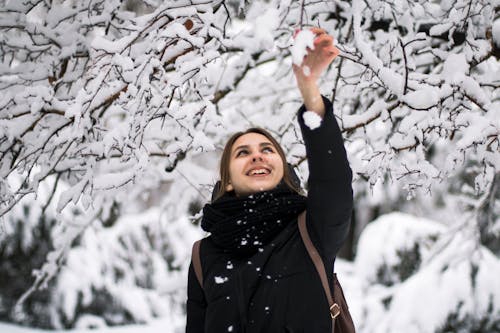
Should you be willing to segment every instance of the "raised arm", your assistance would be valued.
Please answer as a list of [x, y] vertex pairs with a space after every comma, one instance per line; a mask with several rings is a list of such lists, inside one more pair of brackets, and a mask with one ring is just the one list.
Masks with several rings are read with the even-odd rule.
[[[314, 50], [309, 50], [301, 66], [293, 66], [298, 86], [304, 99], [304, 104], [299, 111], [298, 118], [306, 148], [309, 168], [307, 214], [307, 227], [312, 239], [322, 256], [327, 259], [333, 259], [347, 236], [353, 203], [353, 197], [351, 184], [352, 178], [352, 172], [349, 165], [341, 133], [333, 113], [332, 105], [329, 100], [320, 95], [317, 80], [324, 70], [338, 54], [338, 50], [333, 46], [333, 38], [320, 29], [316, 28], [312, 30], [316, 35]], [[305, 124], [303, 116], [306, 111], [313, 111], [322, 118], [321, 124], [318, 128], [312, 129]], [[305, 71], [304, 66], [308, 67]]]

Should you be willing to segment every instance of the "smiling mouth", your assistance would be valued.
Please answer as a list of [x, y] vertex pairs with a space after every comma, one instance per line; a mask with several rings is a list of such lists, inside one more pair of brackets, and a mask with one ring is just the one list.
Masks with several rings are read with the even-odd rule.
[[272, 171], [266, 168], [257, 168], [250, 170], [247, 174], [247, 176], [257, 177], [260, 176], [266, 176], [270, 174], [271, 172]]

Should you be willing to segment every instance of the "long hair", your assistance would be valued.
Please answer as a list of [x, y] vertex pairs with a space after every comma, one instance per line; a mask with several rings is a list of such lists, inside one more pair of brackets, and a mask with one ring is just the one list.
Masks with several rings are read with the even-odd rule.
[[300, 186], [293, 178], [292, 172], [287, 163], [285, 154], [282, 147], [280, 145], [269, 132], [261, 128], [255, 127], [234, 134], [230, 137], [225, 146], [220, 161], [220, 183], [218, 183], [218, 189], [214, 189], [217, 191], [213, 197], [212, 202], [226, 193], [226, 188], [230, 181], [230, 173], [229, 169], [231, 153], [232, 148], [236, 140], [242, 136], [249, 133], [256, 133], [265, 136], [273, 145], [283, 161], [283, 172], [284, 170], [283, 180], [288, 187], [298, 193], [301, 192]]

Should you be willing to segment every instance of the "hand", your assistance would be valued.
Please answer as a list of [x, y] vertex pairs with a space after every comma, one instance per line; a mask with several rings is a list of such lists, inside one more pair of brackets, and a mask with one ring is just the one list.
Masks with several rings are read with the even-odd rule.
[[339, 50], [333, 45], [333, 37], [329, 35], [322, 29], [314, 27], [309, 30], [315, 34], [314, 45], [314, 50], [307, 49], [308, 53], [304, 58], [301, 66], [293, 65], [293, 69], [299, 86], [303, 84], [307, 84], [309, 82], [316, 82], [323, 72], [333, 60], [339, 54]]

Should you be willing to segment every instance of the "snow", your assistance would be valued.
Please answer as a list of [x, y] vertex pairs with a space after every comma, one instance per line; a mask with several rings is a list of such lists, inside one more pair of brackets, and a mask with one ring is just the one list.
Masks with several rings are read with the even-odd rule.
[[493, 40], [497, 47], [498, 48], [500, 48], [500, 19], [496, 19], [493, 24], [492, 31]]
[[145, 325], [130, 325], [118, 327], [100, 327], [96, 330], [87, 328], [67, 330], [47, 330], [30, 328], [4, 323], [0, 323], [0, 332], [5, 333], [97, 333], [95, 332], [104, 333], [135, 333], [139, 331], [145, 333], [180, 333], [184, 331], [184, 320], [181, 316], [173, 319], [170, 318], [166, 319], [156, 319]]
[[361, 30], [361, 23], [362, 19], [361, 17], [363, 6], [362, 0], [353, 0], [353, 28], [356, 45], [361, 53], [364, 60], [367, 64], [377, 75], [384, 85], [398, 96], [402, 94], [404, 82], [402, 75], [387, 67], [385, 67], [382, 61], [375, 53], [370, 46], [364, 39], [364, 35]]
[[[434, 332], [435, 328], [443, 324], [450, 313], [455, 310], [455, 306], [460, 308], [459, 317], [464, 318], [465, 314], [487, 314], [490, 298], [494, 301], [492, 314], [500, 314], [500, 308], [498, 302], [500, 298], [500, 287], [493, 276], [500, 276], [500, 262], [489, 251], [482, 249], [477, 253], [481, 260], [469, 260], [470, 250], [466, 247], [464, 252], [464, 244], [468, 244], [466, 240], [459, 236], [453, 238], [452, 243], [429, 264], [421, 269], [418, 274], [410, 278], [395, 291], [391, 303], [391, 308], [386, 316], [381, 317], [381, 323], [375, 332]], [[479, 266], [475, 281], [475, 288], [471, 283], [471, 263]], [[433, 306], [428, 306], [431, 301]]]
[[109, 40], [104, 37], [100, 36], [96, 36], [93, 40], [91, 45], [93, 49], [105, 52], [111, 54], [120, 53], [137, 37], [136, 34], [131, 34], [118, 40], [112, 41]]
[[[476, 240], [480, 231], [489, 230], [496, 236], [500, 227], [497, 220], [483, 230], [483, 216], [498, 216], [498, 206], [490, 203], [500, 160], [499, 145], [498, 59], [490, 55], [492, 42], [500, 44], [500, 24], [487, 0], [468, 1], [465, 7], [458, 1], [424, 2], [398, 1], [308, 2], [304, 8], [292, 1], [239, 1], [240, 16], [232, 12], [239, 5], [213, 7], [213, 3], [148, 1], [146, 8], [139, 2], [106, 1], [101, 7], [89, 1], [39, 1], [33, 9], [27, 2], [6, 1], [0, 14], [3, 58], [0, 70], [0, 240], [5, 243], [22, 234], [19, 244], [9, 242], [4, 254], [27, 249], [41, 239], [36, 227], [58, 176], [59, 182], [46, 212], [55, 225], [48, 230], [54, 250], [43, 255], [45, 262], [28, 267], [42, 286], [48, 285], [51, 301], [46, 319], [56, 327], [63, 327], [64, 317], [72, 327], [92, 327], [118, 331], [151, 330], [160, 315], [162, 332], [182, 326], [187, 270], [192, 242], [204, 236], [196, 222], [217, 178], [218, 157], [230, 133], [259, 125], [275, 134], [305, 185], [309, 172], [295, 113], [301, 102], [290, 64], [301, 64], [307, 48], [313, 48], [314, 35], [305, 27], [293, 42], [290, 37], [302, 16], [304, 27], [319, 25], [341, 42], [342, 67], [335, 61], [320, 79], [320, 90], [328, 99], [335, 90], [334, 112], [343, 133], [354, 176], [356, 237], [375, 213], [402, 210], [416, 215], [386, 215], [370, 225], [362, 235], [355, 263], [337, 260], [337, 269], [361, 333], [369, 333], [399, 325], [400, 331], [430, 329], [469, 295], [474, 295], [476, 314], [466, 301], [458, 314], [483, 315], [490, 295], [498, 305], [495, 279], [499, 260]], [[140, 326], [104, 328], [109, 316], [77, 310], [96, 301], [99, 290], [104, 290], [123, 312], [137, 312], [133, 320], [149, 322]], [[408, 276], [401, 274], [401, 256], [420, 255], [420, 265]], [[420, 295], [427, 300], [439, 295], [439, 309], [423, 303], [425, 318], [409, 302]], [[466, 43], [454, 45], [450, 35], [466, 22]], [[390, 22], [389, 29], [369, 30], [372, 19]], [[306, 124], [312, 128], [322, 123], [312, 114]], [[430, 33], [418, 32], [424, 23], [432, 26]], [[474, 272], [478, 288], [472, 291], [470, 277]], [[195, 24], [188, 30], [184, 24], [188, 16]], [[19, 329], [3, 325], [1, 332]], [[228, 262], [227, 269], [238, 267]]]
[[307, 48], [314, 49], [314, 40], [315, 36], [312, 31], [305, 29], [307, 30], [302, 30], [298, 32], [294, 39], [292, 47], [291, 46], [292, 62], [299, 67], [302, 63], [303, 59], [307, 53]]
[[228, 278], [227, 277], [217, 276], [215, 278], [214, 276], [215, 283], [218, 284], [222, 284], [228, 281]]
[[348, 115], [344, 116], [343, 121], [343, 128], [349, 128], [354, 127], [358, 124], [368, 124], [372, 120], [377, 118], [383, 111], [387, 109], [388, 105], [384, 100], [377, 100], [365, 111], [361, 114]]
[[464, 54], [449, 54], [443, 65], [443, 69], [441, 75], [442, 78], [447, 82], [451, 83], [455, 83], [460, 82], [468, 71], [469, 70], [469, 66], [466, 59]]
[[310, 129], [313, 130], [321, 126], [322, 119], [316, 112], [312, 111], [307, 111], [303, 113], [303, 117], [305, 125]]
[[397, 264], [398, 261], [397, 250], [404, 248], [412, 248], [414, 244], [422, 239], [431, 235], [439, 236], [445, 229], [433, 222], [424, 219], [420, 219], [401, 213], [393, 213], [384, 216], [374, 221], [366, 227], [358, 242], [358, 250], [355, 265], [358, 272], [358, 276], [369, 284], [377, 280], [377, 268], [384, 264], [391, 266]]
[[[496, 279], [500, 274], [500, 260], [484, 247], [477, 248], [464, 232], [450, 233], [444, 226], [433, 221], [399, 213], [392, 213], [380, 217], [367, 226], [360, 239], [354, 265], [341, 261], [337, 261], [336, 268], [355, 322], [359, 323], [358, 330], [364, 332], [390, 333], [403, 332], [435, 332], [435, 328], [444, 324], [448, 316], [460, 308], [459, 317], [463, 318], [467, 314], [476, 318], [500, 317], [500, 286]], [[412, 247], [418, 243], [421, 257], [421, 268], [402, 281], [396, 276], [392, 276], [393, 285], [385, 286], [380, 283], [377, 271], [382, 267], [390, 267], [398, 264], [398, 251]], [[471, 270], [473, 266], [478, 267], [474, 282], [471, 281]], [[391, 300], [389, 305], [382, 303], [387, 299]], [[368, 311], [368, 318], [363, 317]], [[448, 245], [443, 248], [443, 242]]]
[[437, 105], [440, 99], [439, 95], [435, 88], [431, 87], [427, 87], [422, 89], [408, 93], [400, 98], [411, 107], [417, 109], [426, 109]]
[[269, 8], [261, 15], [256, 18], [255, 23], [255, 37], [261, 44], [264, 49], [270, 49], [274, 46], [273, 33], [278, 27], [280, 22], [279, 11], [274, 8]]
[[[497, 282], [497, 277], [500, 273], [500, 260], [482, 246], [478, 247], [471, 242], [470, 236], [463, 232], [450, 233], [447, 227], [434, 221], [396, 212], [379, 217], [364, 230], [358, 245], [357, 255], [353, 263], [340, 259], [336, 260], [335, 268], [355, 322], [359, 332], [370, 333], [422, 332], [429, 333], [444, 323], [450, 314], [460, 308], [459, 316], [472, 315], [476, 318], [493, 317], [500, 312], [500, 288]], [[92, 326], [98, 328], [98, 332], [128, 333], [139, 330], [143, 332], [170, 332], [175, 333], [184, 331], [185, 316], [180, 312], [173, 312], [167, 306], [162, 315], [165, 319], [149, 317], [147, 312], [136, 314], [147, 324], [107, 327], [100, 317], [90, 315], [80, 316], [76, 329], [50, 331], [57, 333], [91, 333], [86, 327]], [[402, 281], [394, 271], [389, 277], [393, 284], [388, 286], [380, 282], [377, 272], [381, 267], [391, 267], [399, 264], [398, 252], [412, 247], [418, 242], [421, 257], [420, 267]], [[140, 302], [145, 298], [132, 289], [126, 288], [126, 293], [118, 284], [116, 289], [128, 295], [121, 301], [130, 302], [127, 306], [135, 312], [144, 311], [148, 306]], [[69, 255], [69, 265], [75, 268], [80, 267], [81, 271], [70, 284], [77, 284], [90, 269], [96, 273], [95, 278], [99, 279], [99, 269], [90, 261], [84, 263], [72, 264], [73, 258]], [[0, 322], [0, 331], [19, 333], [44, 333], [49, 331], [21, 327]], [[227, 277], [215, 276], [215, 283], [219, 284], [227, 282]], [[473, 284], [471, 280], [473, 266], [477, 267]], [[100, 256], [107, 256], [108, 252], [100, 250]], [[185, 289], [185, 282], [175, 288]], [[263, 311], [269, 311], [271, 306], [265, 306]]]
[[469, 96], [473, 98], [486, 107], [487, 107], [490, 102], [490, 101], [484, 92], [481, 88], [479, 83], [477, 81], [470, 77], [463, 77], [461, 84], [461, 86], [464, 92]]
[[433, 36], [438, 36], [444, 33], [449, 31], [453, 26], [453, 23], [449, 22], [442, 24], [437, 24], [432, 26], [429, 32], [430, 35]]
[[215, 150], [215, 147], [211, 139], [210, 139], [202, 132], [198, 132], [193, 139], [193, 140], [192, 144], [195, 150], [206, 151], [211, 151]]
[[77, 184], [75, 186], [68, 189], [61, 194], [57, 209], [58, 212], [61, 212], [64, 207], [70, 202], [77, 203], [83, 191], [88, 184], [88, 178], [86, 178], [82, 180]]

